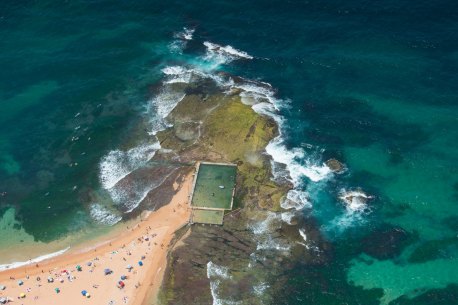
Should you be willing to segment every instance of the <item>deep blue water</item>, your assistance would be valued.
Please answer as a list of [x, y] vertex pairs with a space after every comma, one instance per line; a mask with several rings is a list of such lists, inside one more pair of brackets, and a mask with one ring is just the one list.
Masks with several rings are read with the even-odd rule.
[[[458, 195], [458, 127], [458, 5], [453, 1], [354, 1], [207, 1], [184, 2], [120, 1], [3, 1], [0, 5], [0, 186], [0, 216], [0, 247], [31, 240], [50, 242], [74, 232], [101, 226], [107, 221], [90, 215], [95, 203], [103, 206], [118, 217], [125, 211], [103, 187], [100, 178], [100, 163], [113, 151], [127, 151], [135, 145], [155, 142], [143, 129], [150, 113], [146, 111], [153, 89], [164, 76], [160, 70], [167, 66], [194, 64], [204, 69], [205, 41], [234, 47], [255, 58], [221, 62], [212, 69], [270, 83], [276, 91], [276, 98], [284, 105], [280, 112], [287, 120], [283, 132], [283, 144], [289, 149], [300, 149], [306, 154], [296, 162], [306, 168], [334, 157], [346, 164], [347, 172], [314, 181], [302, 174], [299, 188], [308, 192], [312, 207], [302, 211], [305, 217], [316, 220], [322, 232], [334, 246], [333, 263], [315, 268], [298, 266], [283, 293], [277, 295], [276, 304], [456, 304], [458, 277], [457, 263]], [[348, 207], [338, 197], [343, 190], [361, 190], [372, 197], [363, 207]], [[170, 46], [184, 27], [196, 30], [180, 54]], [[112, 156], [134, 167], [128, 155]]]

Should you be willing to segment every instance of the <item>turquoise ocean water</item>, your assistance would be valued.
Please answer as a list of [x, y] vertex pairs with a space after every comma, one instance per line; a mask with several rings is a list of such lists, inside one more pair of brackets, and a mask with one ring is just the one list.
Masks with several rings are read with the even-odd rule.
[[[272, 300], [277, 304], [457, 304], [458, 276], [458, 144], [458, 5], [453, 1], [197, 1], [193, 2], [117, 1], [1, 1], [0, 10], [0, 250], [27, 244], [54, 242], [76, 232], [85, 236], [104, 229], [142, 209], [141, 200], [157, 185], [132, 182], [123, 188], [115, 185], [127, 175], [145, 165], [157, 149], [153, 131], [164, 124], [160, 119], [180, 96], [159, 89], [170, 68], [191, 67], [210, 74], [222, 71], [245, 78], [269, 83], [284, 120], [282, 136], [269, 150], [278, 163], [285, 163], [294, 177], [296, 190], [305, 194], [302, 216], [317, 222], [322, 233], [332, 244], [332, 261], [324, 266], [305, 267], [300, 264], [290, 273], [288, 284]], [[334, 157], [346, 164], [346, 171], [338, 176], [327, 173], [321, 162]], [[345, 202], [338, 197], [351, 191], [369, 196], [370, 200]], [[222, 52], [211, 52], [208, 42], [225, 47]]]

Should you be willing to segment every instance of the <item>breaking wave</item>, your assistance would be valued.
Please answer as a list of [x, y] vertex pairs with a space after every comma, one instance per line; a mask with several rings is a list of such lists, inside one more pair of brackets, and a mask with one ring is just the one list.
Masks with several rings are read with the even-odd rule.
[[361, 190], [352, 190], [348, 191], [344, 189], [340, 193], [339, 198], [345, 205], [345, 212], [341, 215], [333, 219], [330, 223], [326, 228], [329, 231], [333, 230], [337, 230], [337, 232], [341, 232], [348, 228], [353, 226], [356, 224], [364, 224], [366, 221], [366, 216], [371, 213], [371, 209], [367, 203], [367, 202], [375, 197], [369, 195], [365, 193]]
[[122, 216], [116, 214], [115, 212], [111, 211], [106, 207], [100, 204], [96, 203], [90, 206], [90, 216], [96, 221], [103, 224], [108, 225], [113, 225], [117, 223], [121, 220], [122, 220]]
[[220, 298], [218, 294], [220, 286], [222, 281], [231, 279], [228, 268], [214, 264], [213, 262], [209, 261], [207, 264], [207, 277], [210, 282], [210, 288], [213, 301], [212, 304], [215, 305], [236, 305], [241, 303], [239, 302]]
[[184, 27], [182, 31], [174, 33], [173, 37], [176, 39], [170, 43], [169, 46], [169, 50], [173, 53], [175, 53], [182, 54], [187, 45], [187, 42], [193, 39], [193, 35], [195, 31], [195, 29], [194, 28], [190, 28]]
[[282, 220], [282, 213], [267, 212], [267, 217], [263, 220], [252, 223], [249, 227], [253, 232], [256, 236], [257, 246], [256, 250], [274, 250], [286, 252], [290, 250], [290, 246], [284, 243], [280, 237], [275, 234], [276, 230], [280, 229]]
[[293, 185], [297, 187], [302, 184], [302, 179], [306, 177], [313, 182], [317, 182], [326, 178], [331, 174], [331, 170], [324, 164], [317, 164], [307, 158], [305, 151], [301, 148], [294, 148], [288, 149], [285, 144], [283, 139], [280, 135], [270, 142], [266, 147], [266, 151], [272, 158], [274, 162], [285, 165]]
[[206, 53], [203, 59], [214, 64], [215, 68], [220, 65], [229, 63], [235, 60], [242, 59], [247, 59], [249, 60], [254, 58], [247, 53], [243, 51], [238, 50], [229, 45], [225, 46], [222, 46], [218, 44], [206, 41], [203, 43], [206, 48]]
[[31, 264], [35, 264], [40, 262], [60, 255], [64, 253], [70, 249], [70, 246], [66, 248], [59, 251], [44, 255], [34, 258], [24, 262], [15, 262], [13, 263], [0, 265], [0, 271], [17, 268], [23, 266]]
[[174, 34], [174, 38], [178, 39], [185, 40], [189, 41], [193, 39], [193, 35], [195, 31], [195, 28], [193, 28], [183, 27], [183, 30]]
[[255, 285], [253, 286], [253, 290], [255, 295], [260, 296], [262, 296], [269, 287], [270, 286], [265, 283], [261, 283], [257, 285]]
[[115, 150], [110, 151], [107, 155], [102, 158], [99, 175], [100, 181], [104, 189], [111, 189], [121, 180], [135, 170], [146, 164], [155, 154], [160, 147], [159, 141], [152, 144], [146, 144], [135, 147], [127, 151]]
[[125, 213], [129, 213], [139, 206], [151, 191], [155, 189], [163, 183], [167, 179], [170, 174], [159, 177], [157, 180], [148, 178], [148, 176], [143, 175], [145, 170], [147, 171], [148, 169], [143, 170], [139, 170], [133, 174], [134, 176], [130, 179], [121, 182], [112, 188], [108, 190], [108, 194], [109, 193], [114, 203], [118, 206], [122, 208]]
[[[117, 150], [110, 151], [102, 160], [100, 164], [99, 178], [103, 188], [109, 193], [114, 203], [127, 213], [130, 212], [138, 206], [152, 188], [147, 182], [136, 181], [133, 183], [125, 182], [126, 178], [134, 172], [146, 165], [154, 156], [160, 148], [159, 142], [155, 142], [151, 144], [142, 144], [127, 151]], [[118, 216], [110, 215], [106, 207], [102, 209], [102, 205], [98, 204], [92, 206], [90, 210], [91, 217], [99, 222], [111, 225], [119, 221]]]
[[341, 199], [346, 205], [346, 210], [351, 213], [358, 213], [367, 212], [368, 207], [367, 205], [367, 201], [373, 198], [372, 196], [368, 195], [362, 191], [361, 190], [351, 191], [342, 190], [340, 193], [339, 199]]
[[300, 210], [304, 209], [306, 207], [310, 207], [312, 206], [309, 200], [308, 193], [303, 191], [299, 191], [295, 189], [291, 190], [287, 194], [286, 198], [281, 202], [281, 206], [282, 208], [287, 210], [291, 209]]

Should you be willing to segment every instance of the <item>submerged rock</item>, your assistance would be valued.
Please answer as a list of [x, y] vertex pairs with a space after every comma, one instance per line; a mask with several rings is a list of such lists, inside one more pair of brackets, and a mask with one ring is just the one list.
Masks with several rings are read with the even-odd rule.
[[404, 249], [418, 238], [416, 236], [410, 233], [399, 227], [394, 227], [392, 228], [385, 228], [374, 232], [366, 237], [362, 241], [363, 251], [371, 256], [381, 260], [391, 259], [396, 257], [401, 254]]
[[326, 166], [328, 166], [331, 170], [332, 171], [336, 173], [340, 173], [344, 171], [345, 167], [344, 164], [337, 160], [338, 159], [331, 158], [325, 162]]
[[358, 212], [364, 211], [367, 207], [367, 201], [374, 198], [373, 197], [373, 196], [368, 195], [361, 190], [361, 189], [351, 191], [343, 190], [342, 189], [339, 199], [341, 199], [346, 205], [347, 210], [355, 212], [360, 211]]

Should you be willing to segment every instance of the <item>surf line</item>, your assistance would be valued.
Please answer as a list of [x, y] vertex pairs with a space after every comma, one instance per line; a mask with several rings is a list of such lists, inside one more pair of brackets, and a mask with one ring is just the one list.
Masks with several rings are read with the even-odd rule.
[[70, 247], [67, 247], [67, 248], [48, 254], [43, 255], [23, 262], [15, 262], [7, 264], [0, 265], [0, 271], [3, 271], [13, 269], [24, 266], [40, 262], [60, 255], [64, 253], [70, 249]]

